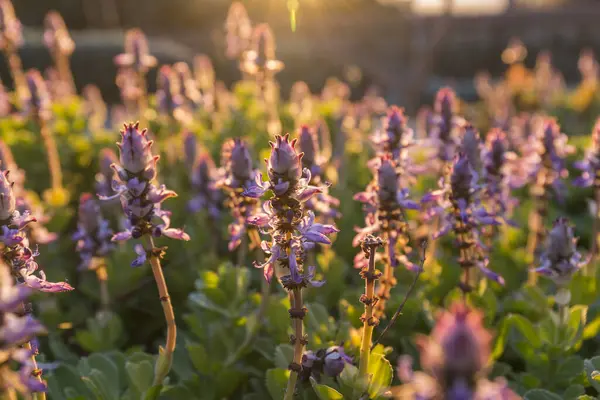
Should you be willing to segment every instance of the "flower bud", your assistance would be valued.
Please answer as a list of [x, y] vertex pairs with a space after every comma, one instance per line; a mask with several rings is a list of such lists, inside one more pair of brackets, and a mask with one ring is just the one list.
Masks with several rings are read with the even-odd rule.
[[383, 203], [396, 201], [398, 189], [398, 174], [392, 160], [387, 159], [383, 159], [378, 169], [377, 173], [378, 193], [379, 201]]
[[253, 169], [252, 159], [246, 143], [240, 139], [231, 139], [223, 145], [222, 158], [222, 164], [226, 166], [233, 178], [240, 182], [245, 182], [251, 178]]
[[138, 72], [143, 73], [147, 72], [149, 68], [154, 67], [157, 63], [156, 57], [150, 56], [146, 37], [142, 31], [138, 29], [131, 29], [126, 33], [125, 40], [125, 52], [115, 57], [115, 64], [121, 67], [131, 67]]
[[304, 155], [302, 159], [302, 163], [304, 168], [312, 169], [310, 168], [316, 164], [317, 156], [319, 152], [319, 144], [315, 132], [306, 125], [302, 125], [298, 138], [298, 142], [300, 150]]
[[75, 44], [68, 31], [62, 16], [57, 11], [50, 11], [46, 16], [44, 21], [45, 27], [45, 31], [43, 37], [44, 43], [49, 50], [54, 53], [68, 56], [72, 54], [75, 48]]
[[147, 139], [147, 129], [139, 131], [139, 123], [131, 124], [124, 124], [124, 129], [121, 131], [122, 141], [117, 144], [120, 150], [120, 163], [125, 170], [132, 174], [137, 174], [143, 171], [150, 166], [155, 158], [152, 153], [151, 148], [153, 142]]
[[16, 208], [16, 198], [13, 191], [12, 184], [8, 180], [9, 171], [2, 171], [0, 174], [0, 221], [5, 221], [13, 216]]
[[10, 0], [0, 0], [0, 47], [5, 48], [8, 46], [17, 47], [21, 45], [22, 41], [22, 29], [20, 21], [17, 18], [12, 4]]
[[39, 71], [35, 70], [29, 70], [26, 75], [26, 80], [28, 88], [28, 96], [25, 103], [28, 114], [33, 114], [42, 119], [46, 119], [50, 117], [50, 111], [51, 101], [45, 81]]
[[96, 231], [98, 227], [98, 218], [100, 211], [98, 204], [90, 193], [83, 193], [80, 198], [78, 213], [78, 218], [79, 222], [86, 231], [91, 233]]
[[470, 124], [466, 126], [465, 125], [461, 147], [461, 151], [464, 152], [471, 166], [476, 171], [481, 171], [481, 142], [479, 132]]
[[494, 129], [488, 133], [486, 140], [486, 157], [485, 162], [486, 170], [490, 173], [492, 173], [497, 176], [501, 171], [500, 171], [505, 162], [505, 157], [507, 149], [506, 135], [501, 129]]
[[469, 162], [468, 158], [465, 153], [460, 153], [455, 161], [451, 177], [452, 196], [455, 200], [462, 199], [468, 202], [470, 200], [472, 189], [472, 182], [474, 177], [474, 173]]
[[450, 88], [445, 87], [439, 90], [437, 93], [434, 105], [434, 110], [437, 114], [441, 115], [444, 121], [450, 121], [452, 117], [457, 111], [457, 104], [456, 95], [454, 91]]
[[344, 368], [346, 363], [350, 363], [350, 359], [344, 352], [343, 348], [339, 346], [332, 346], [327, 349], [324, 359], [324, 373], [331, 377], [335, 377], [339, 376], [342, 372]]
[[302, 171], [302, 166], [301, 161], [302, 153], [298, 154], [295, 149], [296, 139], [289, 141], [289, 133], [284, 136], [277, 135], [275, 143], [271, 142], [270, 143], [272, 150], [269, 158], [267, 162], [269, 178], [274, 181], [281, 177], [284, 181], [296, 181], [301, 177]]

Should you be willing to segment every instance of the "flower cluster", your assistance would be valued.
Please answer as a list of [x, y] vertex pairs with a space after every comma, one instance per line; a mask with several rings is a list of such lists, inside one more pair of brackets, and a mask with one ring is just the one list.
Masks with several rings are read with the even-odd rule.
[[[0, 385], [2, 391], [13, 389], [25, 395], [31, 392], [46, 392], [46, 385], [36, 377], [39, 372], [30, 357], [35, 354], [35, 350], [22, 347], [22, 345], [30, 341], [34, 336], [45, 332], [44, 327], [28, 313], [23, 316], [23, 305], [32, 291], [29, 287], [22, 285], [15, 285], [9, 268], [5, 263], [0, 263]], [[15, 364], [19, 369], [14, 369]]]
[[72, 238], [76, 243], [76, 249], [79, 254], [81, 259], [80, 270], [89, 269], [95, 269], [98, 265], [97, 261], [105, 257], [113, 250], [114, 246], [110, 239], [113, 235], [113, 231], [109, 228], [109, 222], [103, 218], [99, 206], [90, 193], [83, 193], [80, 198], [78, 217], [77, 231], [73, 234]]
[[40, 203], [38, 198], [31, 192], [27, 191], [24, 186], [25, 182], [25, 172], [17, 166], [16, 162], [10, 149], [3, 141], [0, 141], [0, 164], [3, 169], [10, 171], [13, 192], [16, 198], [16, 208], [22, 215], [26, 212], [36, 216], [36, 223], [27, 225], [25, 229], [30, 242], [34, 244], [46, 244], [55, 241], [58, 236], [54, 233], [49, 232], [43, 224], [49, 221], [49, 216], [44, 214], [44, 210]]
[[434, 111], [431, 117], [431, 130], [429, 134], [434, 146], [437, 150], [437, 159], [443, 164], [452, 162], [459, 142], [459, 128], [463, 125], [464, 121], [457, 113], [458, 104], [455, 92], [449, 88], [442, 88], [437, 93], [434, 105]]
[[305, 125], [300, 128], [298, 139], [299, 150], [303, 153], [302, 162], [303, 167], [311, 171], [311, 180], [308, 184], [321, 186], [322, 191], [306, 201], [305, 205], [307, 209], [313, 211], [317, 217], [320, 217], [327, 221], [340, 217], [337, 208], [339, 205], [339, 200], [328, 194], [328, 186], [325, 182], [324, 175], [324, 169], [327, 158], [322, 153], [320, 144], [317, 136], [316, 131]]
[[491, 349], [492, 335], [483, 327], [483, 313], [468, 308], [464, 304], [455, 303], [450, 310], [442, 313], [429, 337], [420, 337], [417, 343], [421, 353], [421, 365], [426, 372], [413, 372], [411, 357], [400, 357], [398, 375], [404, 384], [395, 390], [394, 399], [408, 399], [431, 400], [443, 398], [452, 400], [469, 399], [515, 400], [520, 398], [509, 389], [506, 381], [500, 378], [493, 382], [486, 379], [485, 375], [488, 371]]
[[248, 226], [255, 214], [258, 212], [259, 206], [258, 196], [252, 196], [246, 193], [246, 190], [255, 186], [255, 181], [261, 179], [261, 173], [256, 169], [254, 169], [252, 159], [247, 145], [242, 139], [231, 139], [223, 145], [221, 157], [221, 163], [222, 167], [219, 172], [219, 178], [217, 182], [217, 187], [221, 188], [228, 194], [228, 198], [225, 202], [225, 206], [229, 208], [233, 217], [233, 221], [228, 227], [230, 238], [228, 247], [230, 251], [236, 249], [241, 243], [242, 239], [247, 232]]
[[70, 56], [73, 52], [75, 48], [75, 44], [68, 31], [62, 16], [57, 11], [51, 11], [46, 15], [45, 22], [45, 29], [43, 37], [44, 43], [53, 55], [55, 57], [59, 55]]
[[574, 182], [575, 186], [586, 187], [594, 186], [596, 190], [600, 189], [600, 119], [599, 119], [593, 129], [592, 134], [592, 140], [590, 148], [586, 152], [584, 159], [575, 163], [575, 167], [583, 173]]
[[316, 223], [314, 213], [306, 209], [304, 203], [316, 194], [322, 191], [320, 187], [309, 185], [312, 175], [309, 169], [302, 168], [303, 154], [295, 150], [296, 140], [289, 141], [289, 135], [277, 136], [276, 142], [271, 142], [271, 155], [266, 161], [267, 165], [268, 181], [263, 183], [259, 174], [251, 187], [244, 192], [247, 196], [258, 198], [268, 190], [272, 191], [274, 196], [263, 204], [264, 213], [254, 216], [250, 222], [262, 228], [271, 235], [271, 242], [263, 241], [261, 245], [263, 249], [269, 256], [266, 262], [256, 266], [264, 269], [264, 277], [270, 281], [275, 270], [284, 287], [290, 290], [304, 287], [309, 284], [318, 285], [323, 283], [315, 281], [315, 266], [304, 268], [306, 251], [313, 248], [317, 243], [330, 244], [330, 240], [327, 236], [339, 231], [334, 225]]
[[395, 106], [391, 106], [388, 111], [387, 117], [385, 121], [384, 129], [376, 131], [372, 138], [373, 143], [378, 150], [383, 154], [390, 154], [390, 157], [396, 162], [397, 166], [400, 170], [400, 174], [406, 173], [408, 168], [408, 151], [415, 143], [413, 130], [407, 126], [407, 118], [404, 113], [404, 110]]
[[112, 149], [104, 148], [100, 151], [99, 164], [99, 171], [95, 177], [95, 189], [97, 194], [102, 197], [109, 197], [114, 196], [115, 192], [113, 188], [113, 181], [115, 177], [115, 171], [112, 167], [112, 165], [118, 162], [118, 157]]
[[26, 75], [26, 82], [28, 90], [23, 92], [23, 103], [25, 115], [39, 122], [50, 120], [52, 114], [51, 109], [51, 100], [47, 86], [40, 72], [36, 70], [29, 70]]
[[20, 21], [17, 19], [11, 0], [0, 0], [0, 47], [4, 50], [10, 49], [13, 50], [22, 44], [22, 27]]
[[342, 372], [346, 364], [352, 364], [352, 358], [345, 353], [343, 347], [339, 346], [332, 346], [326, 349], [320, 349], [316, 351], [306, 351], [302, 357], [302, 371], [299, 377], [301, 381], [309, 381], [310, 376], [320, 381], [322, 375], [333, 378], [338, 377]]
[[263, 83], [270, 80], [274, 74], [281, 71], [284, 67], [283, 62], [275, 58], [275, 40], [272, 32], [270, 28], [267, 24], [260, 24], [253, 31], [250, 49], [244, 53], [240, 65], [240, 69], [245, 73], [256, 78], [258, 82]]
[[157, 88], [156, 95], [157, 109], [162, 114], [177, 117], [182, 110], [181, 108], [184, 103], [184, 99], [180, 92], [180, 83], [171, 67], [167, 65], [163, 65], [159, 70], [157, 77]]
[[[140, 238], [144, 235], [151, 235], [155, 237], [165, 236], [177, 240], [190, 240], [189, 236], [182, 230], [170, 227], [170, 212], [161, 209], [161, 203], [169, 198], [177, 196], [175, 192], [167, 189], [164, 185], [156, 186], [152, 183], [156, 176], [156, 165], [160, 157], [152, 154], [152, 141], [148, 139], [146, 129], [139, 131], [139, 123], [124, 124], [124, 128], [121, 132], [122, 140], [117, 144], [120, 152], [119, 163], [112, 164], [112, 168], [116, 171], [118, 179], [115, 183], [113, 188], [116, 193], [112, 198], [120, 197], [124, 212], [127, 218], [127, 229], [114, 235], [112, 241], [121, 241]], [[138, 257], [133, 264], [139, 265], [144, 262]], [[101, 195], [101, 199], [112, 199], [106, 198]]]
[[191, 168], [190, 180], [193, 196], [188, 203], [188, 209], [193, 212], [198, 212], [201, 210], [206, 210], [211, 218], [218, 218], [220, 214], [221, 203], [222, 199], [221, 191], [216, 187], [216, 169], [215, 164], [209, 153], [204, 149], [200, 149]]
[[122, 68], [130, 68], [139, 73], [145, 73], [150, 69], [157, 65], [157, 59], [149, 53], [148, 43], [146, 37], [143, 32], [138, 29], [131, 29], [126, 33], [125, 42], [125, 49], [124, 53], [117, 55], [114, 60], [116, 65]]
[[566, 218], [558, 218], [554, 223], [552, 229], [546, 239], [545, 251], [541, 254], [540, 261], [540, 266], [534, 271], [550, 278], [559, 286], [564, 286], [570, 282], [573, 275], [591, 260], [584, 260], [582, 256], [577, 250], [577, 239], [574, 235], [573, 229], [569, 222]]
[[22, 214], [16, 209], [17, 198], [13, 190], [13, 186], [8, 180], [8, 171], [1, 171], [0, 176], [0, 242], [4, 245], [0, 252], [4, 262], [10, 267], [12, 274], [18, 282], [40, 291], [47, 292], [60, 292], [74, 290], [67, 282], [59, 282], [55, 283], [47, 281], [44, 271], [38, 271], [39, 267], [34, 258], [39, 254], [29, 248], [29, 240], [26, 234], [25, 228], [36, 220], [27, 210]]
[[229, 59], [236, 59], [243, 55], [249, 44], [252, 33], [252, 26], [246, 10], [242, 3], [236, 1], [231, 4], [227, 16], [225, 25], [226, 33], [226, 54]]
[[[427, 218], [438, 216], [442, 218], [442, 222], [440, 230], [432, 235], [435, 240], [453, 230], [457, 239], [457, 246], [460, 251], [459, 263], [468, 278], [467, 270], [476, 266], [488, 278], [503, 284], [503, 278], [487, 268], [488, 261], [485, 252], [486, 248], [480, 240], [482, 227], [498, 225], [500, 223], [495, 215], [488, 212], [481, 204], [480, 198], [481, 186], [477, 184], [478, 180], [478, 175], [471, 166], [465, 153], [458, 153], [449, 175], [440, 179], [440, 189], [431, 192], [423, 197], [422, 202], [429, 207]], [[464, 291], [469, 291], [468, 282], [463, 282], [461, 287]]]

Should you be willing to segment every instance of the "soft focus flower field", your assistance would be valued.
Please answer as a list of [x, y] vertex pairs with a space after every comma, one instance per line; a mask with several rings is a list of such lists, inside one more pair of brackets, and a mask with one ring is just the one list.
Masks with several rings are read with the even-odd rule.
[[[600, 223], [600, 96], [597, 63], [592, 52], [584, 51], [578, 61], [582, 79], [575, 88], [567, 86], [545, 52], [539, 55], [534, 69], [524, 66], [525, 47], [516, 40], [505, 50], [506, 76], [496, 81], [483, 74], [474, 78], [480, 100], [466, 103], [450, 88], [440, 88], [433, 102], [411, 117], [370, 90], [359, 100], [351, 100], [352, 86], [332, 77], [316, 94], [303, 82], [295, 83], [290, 94], [279, 92], [276, 74], [285, 67], [277, 58], [275, 40], [268, 26], [250, 22], [242, 5], [233, 4], [225, 25], [227, 57], [240, 68], [240, 80], [227, 89], [207, 57], [199, 54], [193, 64], [159, 65], [140, 30], [128, 31], [123, 53], [115, 58], [122, 103], [108, 106], [94, 85], [76, 91], [68, 60], [75, 47], [59, 14], [48, 13], [44, 41], [55, 63], [49, 71], [23, 70], [19, 56], [22, 29], [9, 0], [0, 0], [0, 46], [11, 70], [15, 90], [0, 89], [0, 391], [1, 399], [244, 399], [590, 399], [600, 396], [600, 303], [597, 296]], [[147, 91], [147, 72], [158, 67], [157, 93]]]

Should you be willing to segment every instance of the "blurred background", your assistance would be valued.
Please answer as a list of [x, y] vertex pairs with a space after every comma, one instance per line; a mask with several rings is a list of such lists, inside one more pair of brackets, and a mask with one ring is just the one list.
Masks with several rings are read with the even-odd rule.
[[[597, 55], [600, 51], [600, 1], [594, 0], [244, 0], [253, 23], [268, 22], [276, 33], [277, 55], [287, 66], [277, 78], [286, 94], [294, 81], [304, 80], [316, 91], [329, 76], [343, 77], [353, 84], [354, 96], [361, 96], [368, 87], [374, 86], [391, 102], [405, 105], [408, 111], [427, 101], [442, 84], [452, 84], [465, 99], [476, 96], [472, 78], [479, 71], [488, 71], [494, 76], [502, 75], [507, 66], [500, 55], [512, 38], [517, 37], [526, 45], [525, 65], [534, 66], [537, 53], [543, 50], [551, 51], [553, 65], [563, 74], [567, 84], [580, 80], [576, 60], [582, 49], [592, 49]], [[44, 16], [50, 10], [60, 11], [70, 29], [77, 46], [72, 62], [78, 88], [90, 82], [99, 85], [108, 102], [118, 101], [118, 91], [114, 83], [115, 69], [111, 59], [123, 49], [123, 29], [140, 26], [149, 36], [151, 51], [163, 64], [180, 60], [191, 61], [194, 54], [207, 53], [214, 61], [219, 79], [229, 83], [238, 78], [237, 66], [224, 57], [224, 23], [231, 0], [20, 0], [14, 4], [17, 14], [25, 26], [25, 45], [21, 50], [25, 68], [50, 66], [50, 58], [41, 41], [41, 30]], [[0, 72], [3, 81], [8, 82], [7, 67], [3, 65]], [[296, 17], [296, 30], [291, 29], [291, 13]]]

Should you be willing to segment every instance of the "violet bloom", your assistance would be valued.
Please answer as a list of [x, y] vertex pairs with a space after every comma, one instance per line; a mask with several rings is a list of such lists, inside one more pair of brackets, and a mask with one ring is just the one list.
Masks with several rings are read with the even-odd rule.
[[36, 70], [29, 70], [26, 75], [26, 80], [28, 91], [23, 93], [26, 97], [22, 99], [23, 101], [23, 106], [25, 115], [37, 121], [46, 121], [50, 119], [52, 115], [51, 108], [51, 100], [46, 83], [43, 78], [40, 72]]
[[589, 187], [594, 186], [594, 190], [600, 190], [600, 117], [594, 127], [592, 133], [592, 139], [590, 147], [586, 151], [584, 159], [575, 163], [575, 167], [581, 171], [581, 176], [574, 180], [574, 185], [581, 187]]
[[215, 165], [210, 155], [204, 148], [199, 151], [195, 161], [191, 169], [190, 180], [193, 196], [188, 203], [188, 209], [192, 212], [198, 212], [205, 209], [210, 218], [217, 219], [220, 215], [220, 207], [222, 198], [221, 193], [216, 184], [216, 179], [217, 173]]
[[0, 0], [0, 48], [4, 50], [11, 49], [14, 51], [14, 49], [21, 46], [22, 42], [22, 27], [20, 21], [17, 19], [11, 0]]
[[[382, 157], [377, 160], [377, 165], [375, 165], [376, 179], [367, 186], [367, 190], [356, 194], [353, 199], [363, 203], [366, 214], [365, 219], [365, 227], [357, 230], [357, 234], [353, 241], [353, 246], [357, 247], [368, 234], [383, 234], [387, 243], [387, 257], [392, 267], [396, 267], [400, 264], [413, 271], [420, 268], [408, 259], [405, 252], [405, 247], [408, 243], [408, 226], [404, 216], [404, 210], [419, 210], [419, 204], [409, 199], [409, 189], [401, 187], [400, 175], [394, 161], [386, 157]], [[355, 259], [355, 268], [362, 268], [367, 260], [362, 256]]]
[[397, 399], [432, 400], [441, 398], [451, 400], [478, 399], [515, 400], [520, 398], [508, 388], [504, 379], [499, 379], [490, 383], [485, 377], [489, 370], [492, 336], [483, 326], [483, 312], [470, 309], [462, 303], [455, 303], [449, 311], [443, 311], [429, 337], [419, 337], [417, 343], [421, 353], [420, 358], [424, 372], [412, 371], [412, 361], [406, 356], [399, 358], [398, 375], [404, 384], [394, 391]]
[[115, 192], [113, 188], [113, 181], [115, 178], [115, 171], [112, 167], [112, 165], [118, 162], [118, 158], [115, 152], [111, 149], [107, 148], [103, 148], [100, 152], [99, 163], [99, 171], [96, 175], [95, 180], [96, 178], [95, 188], [98, 195], [102, 197], [109, 197], [114, 196]]
[[0, 176], [0, 242], [4, 245], [1, 251], [2, 260], [11, 268], [12, 275], [18, 282], [37, 290], [44, 292], [60, 292], [74, 290], [67, 282], [59, 282], [55, 283], [47, 281], [44, 271], [38, 271], [39, 267], [35, 260], [38, 253], [29, 249], [29, 242], [25, 228], [37, 220], [26, 210], [22, 215], [17, 209], [17, 198], [13, 190], [12, 184], [8, 180], [8, 171], [1, 171]]
[[327, 158], [322, 154], [318, 138], [316, 132], [304, 124], [300, 129], [298, 140], [300, 150], [303, 154], [302, 161], [303, 168], [311, 170], [311, 180], [309, 184], [318, 186], [322, 186], [322, 191], [306, 201], [305, 205], [307, 209], [313, 211], [318, 218], [322, 218], [326, 221], [330, 221], [335, 218], [339, 218], [340, 214], [337, 210], [339, 206], [339, 200], [328, 194], [328, 185], [325, 181], [324, 176], [324, 169]]
[[150, 69], [157, 65], [157, 59], [149, 53], [148, 43], [146, 37], [142, 31], [138, 29], [131, 29], [126, 33], [125, 40], [125, 52], [116, 56], [114, 61], [117, 66], [124, 68], [130, 68], [139, 73], [145, 74]]
[[423, 197], [422, 202], [428, 209], [427, 219], [437, 216], [441, 217], [441, 229], [433, 234], [434, 240], [453, 231], [457, 239], [457, 246], [460, 251], [459, 264], [463, 269], [465, 274], [465, 281], [461, 283], [461, 289], [469, 292], [468, 270], [473, 267], [477, 267], [486, 277], [503, 285], [504, 279], [487, 268], [488, 260], [486, 254], [486, 249], [480, 239], [481, 235], [481, 228], [501, 224], [496, 216], [488, 212], [481, 204], [480, 194], [481, 186], [477, 184], [478, 180], [478, 175], [472, 168], [465, 154], [460, 153], [456, 158], [449, 176], [440, 179], [440, 189], [431, 192]]
[[23, 315], [23, 305], [31, 293], [31, 289], [24, 285], [15, 285], [9, 268], [5, 263], [0, 263], [0, 361], [0, 381], [2, 385], [2, 391], [13, 389], [22, 394], [27, 395], [32, 392], [46, 392], [46, 387], [42, 380], [36, 377], [41, 371], [35, 369], [36, 367], [30, 359], [36, 350], [28, 350], [21, 346], [30, 341], [37, 335], [45, 332], [45, 328], [29, 314]]
[[228, 229], [230, 236], [228, 247], [229, 251], [235, 250], [241, 243], [243, 237], [247, 234], [248, 226], [258, 211], [260, 206], [257, 196], [251, 196], [245, 193], [246, 189], [254, 187], [256, 179], [261, 180], [260, 171], [254, 168], [250, 152], [246, 143], [241, 139], [230, 139], [223, 145], [221, 159], [221, 166], [216, 186], [224, 191], [228, 197], [225, 201], [225, 206], [229, 208], [234, 221], [229, 225]]
[[104, 258], [114, 249], [114, 245], [111, 241], [114, 232], [109, 228], [109, 222], [103, 218], [99, 206], [90, 193], [83, 193], [80, 198], [78, 217], [77, 231], [73, 234], [72, 238], [76, 243], [76, 251], [79, 253], [81, 260], [78, 270], [88, 270], [95, 269], [98, 265], [97, 261]]
[[396, 162], [397, 167], [401, 169], [400, 173], [403, 174], [407, 172], [408, 164], [408, 149], [415, 144], [413, 130], [407, 126], [407, 122], [408, 118], [404, 115], [404, 110], [395, 106], [391, 106], [388, 110], [383, 129], [376, 132], [372, 139], [375, 146], [382, 154], [390, 154], [391, 158]]
[[175, 117], [184, 110], [180, 108], [184, 105], [184, 99], [181, 95], [180, 90], [180, 84], [174, 71], [168, 65], [163, 65], [158, 72], [156, 98], [158, 113]]
[[245, 73], [256, 78], [257, 81], [262, 83], [271, 79], [276, 73], [281, 71], [284, 67], [283, 62], [276, 59], [275, 52], [275, 41], [273, 33], [268, 24], [260, 24], [254, 29], [250, 50], [246, 51], [243, 56], [240, 65], [240, 69]]
[[322, 375], [332, 378], [338, 377], [344, 369], [346, 364], [352, 365], [352, 358], [345, 353], [342, 346], [332, 346], [326, 349], [320, 349], [316, 351], [306, 351], [302, 357], [302, 370], [299, 377], [300, 381], [308, 382], [311, 376], [318, 381], [320, 381]]
[[310, 170], [302, 167], [303, 154], [296, 151], [296, 140], [289, 141], [289, 135], [275, 137], [276, 141], [271, 143], [271, 156], [266, 160], [267, 166], [268, 182], [262, 182], [260, 174], [257, 175], [252, 186], [246, 188], [244, 195], [257, 198], [269, 190], [274, 196], [263, 204], [264, 213], [254, 216], [250, 222], [262, 227], [265, 232], [271, 234], [271, 241], [262, 241], [262, 248], [269, 256], [266, 262], [256, 266], [263, 269], [265, 277], [269, 282], [275, 270], [285, 289], [297, 291], [310, 284], [319, 286], [323, 283], [315, 280], [315, 266], [305, 267], [307, 250], [314, 248], [317, 243], [330, 244], [328, 236], [339, 231], [332, 225], [317, 223], [313, 212], [306, 209], [304, 203], [316, 194], [322, 191], [321, 187], [309, 185], [312, 177]]
[[12, 108], [10, 95], [7, 91], [5, 86], [0, 82], [0, 117], [6, 117], [10, 115]]
[[178, 80], [179, 92], [180, 96], [190, 107], [195, 108], [200, 105], [202, 98], [200, 91], [197, 86], [194, 78], [188, 64], [184, 62], [178, 62], [173, 65], [173, 72]]
[[455, 92], [449, 88], [442, 88], [437, 92], [434, 107], [434, 112], [431, 118], [431, 127], [430, 136], [437, 151], [437, 158], [442, 164], [451, 163], [455, 155], [458, 144], [458, 128], [464, 124], [464, 120], [456, 114], [458, 106]]
[[36, 224], [28, 224], [25, 228], [25, 232], [33, 245], [42, 244], [47, 244], [56, 240], [58, 236], [54, 233], [49, 232], [44, 225], [51, 219], [48, 215], [44, 214], [44, 210], [38, 198], [24, 187], [25, 181], [25, 172], [18, 167], [10, 149], [3, 141], [0, 141], [0, 164], [2, 168], [10, 171], [13, 192], [16, 198], [16, 209], [21, 214], [28, 213], [36, 216]]
[[[153, 154], [152, 149], [153, 142], [147, 138], [147, 129], [139, 131], [139, 123], [124, 124], [124, 128], [121, 132], [122, 140], [118, 145], [120, 153], [119, 162], [112, 165], [117, 174], [118, 179], [115, 183], [113, 188], [116, 193], [112, 198], [120, 198], [127, 221], [127, 229], [112, 236], [112, 241], [123, 241], [131, 239], [138, 239], [145, 235], [151, 235], [155, 237], [165, 236], [172, 239], [188, 241], [191, 237], [182, 230], [170, 227], [170, 212], [161, 209], [162, 202], [169, 198], [178, 196], [175, 192], [167, 189], [164, 184], [157, 186], [152, 183], [156, 177], [156, 165], [160, 157]], [[135, 266], [141, 265], [143, 261], [138, 258], [131, 265]], [[112, 199], [101, 196], [99, 197], [104, 200]]]
[[584, 260], [582, 256], [577, 250], [577, 243], [578, 239], [574, 236], [573, 228], [566, 218], [558, 218], [554, 223], [553, 227], [546, 239], [546, 247], [540, 258], [540, 266], [534, 271], [550, 278], [559, 286], [566, 286], [571, 280], [573, 275], [589, 262], [589, 259]]

